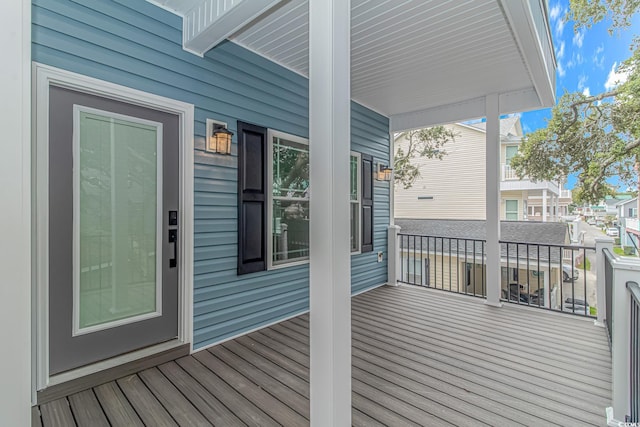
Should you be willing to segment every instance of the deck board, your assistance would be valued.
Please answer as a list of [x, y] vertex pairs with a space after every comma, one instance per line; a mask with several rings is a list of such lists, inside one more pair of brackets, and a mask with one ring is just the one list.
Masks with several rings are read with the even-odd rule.
[[[604, 425], [604, 407], [610, 405], [611, 383], [611, 361], [604, 329], [594, 326], [591, 319], [507, 304], [499, 309], [485, 305], [481, 299], [411, 286], [379, 288], [352, 298], [352, 423], [357, 426], [474, 425], [510, 426], [527, 425]], [[302, 315], [210, 348], [115, 381], [34, 408], [34, 421], [45, 426], [72, 425], [86, 426], [103, 425], [107, 420], [112, 425], [280, 425], [293, 426], [309, 424], [309, 315]]]
[[121, 426], [144, 427], [144, 424], [118, 386], [116, 382], [109, 382], [93, 389], [109, 421], [112, 426]]
[[93, 391], [90, 389], [72, 395], [68, 397], [74, 417], [77, 423], [81, 425], [89, 425], [97, 427], [109, 427], [110, 425]]

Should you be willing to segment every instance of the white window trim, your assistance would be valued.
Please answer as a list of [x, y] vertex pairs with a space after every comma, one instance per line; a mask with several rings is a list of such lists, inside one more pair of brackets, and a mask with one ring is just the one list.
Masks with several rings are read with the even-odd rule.
[[[308, 256], [299, 260], [274, 264], [273, 259], [273, 171], [273, 141], [274, 137], [280, 138], [309, 146], [308, 139], [275, 130], [268, 129], [267, 134], [268, 143], [267, 148], [268, 152], [267, 157], [267, 222], [267, 270], [274, 270], [308, 264], [310, 260]], [[311, 181], [309, 187], [309, 196], [311, 193]]]
[[357, 201], [350, 201], [350, 205], [356, 203], [358, 204], [358, 226], [356, 232], [357, 250], [351, 252], [351, 256], [361, 254], [362, 240], [362, 192], [361, 161], [361, 153], [357, 152], [351, 151], [350, 156], [350, 161], [352, 156], [356, 157], [357, 161]]

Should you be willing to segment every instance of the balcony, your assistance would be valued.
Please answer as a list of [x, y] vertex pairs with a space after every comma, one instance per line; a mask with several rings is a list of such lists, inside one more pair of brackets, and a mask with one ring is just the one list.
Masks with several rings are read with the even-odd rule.
[[556, 183], [549, 181], [543, 181], [533, 182], [527, 177], [520, 179], [511, 166], [507, 164], [501, 164], [501, 175], [500, 190], [503, 191], [530, 190], [547, 190], [552, 193], [558, 195], [561, 193], [559, 187]]
[[[610, 406], [611, 364], [605, 331], [586, 319], [512, 306], [496, 309], [483, 304], [482, 300], [411, 286], [379, 288], [352, 298], [352, 425], [505, 425], [603, 425], [605, 407]], [[196, 353], [93, 388], [42, 404], [34, 412], [34, 424], [74, 426], [119, 425], [272, 425], [301, 426], [309, 424], [309, 356], [308, 315], [304, 315]]]
[[640, 224], [638, 218], [626, 218], [626, 227], [627, 231], [631, 231], [631, 232], [636, 234], [640, 234]]

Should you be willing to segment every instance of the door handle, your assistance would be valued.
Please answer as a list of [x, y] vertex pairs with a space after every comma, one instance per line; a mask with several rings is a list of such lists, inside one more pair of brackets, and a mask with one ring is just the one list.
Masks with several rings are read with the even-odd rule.
[[169, 259], [169, 267], [174, 269], [177, 265], [177, 242], [178, 230], [174, 229], [170, 229], [169, 231], [168, 229], [168, 241], [170, 244], [173, 243], [173, 253], [172, 258]]

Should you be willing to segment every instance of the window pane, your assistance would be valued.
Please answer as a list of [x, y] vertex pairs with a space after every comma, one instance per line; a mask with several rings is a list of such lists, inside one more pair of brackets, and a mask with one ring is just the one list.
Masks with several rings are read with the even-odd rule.
[[350, 200], [354, 201], [358, 201], [358, 158], [355, 156], [351, 156], [350, 159]]
[[518, 146], [506, 146], [505, 149], [506, 150], [505, 155], [506, 164], [510, 166], [511, 159], [517, 154], [518, 150]]
[[309, 254], [309, 204], [308, 200], [298, 201], [273, 200], [273, 205], [273, 264], [278, 264], [307, 258]]
[[156, 311], [157, 233], [157, 127], [84, 112], [80, 112], [79, 121], [79, 176], [78, 181], [79, 199], [79, 248], [79, 281], [78, 286], [79, 328], [85, 328]]
[[277, 137], [273, 137], [273, 142], [273, 195], [285, 197], [308, 197], [309, 173], [309, 166], [308, 145], [302, 144]]
[[350, 205], [350, 233], [351, 251], [354, 252], [359, 250], [359, 218], [360, 204], [352, 202]]

